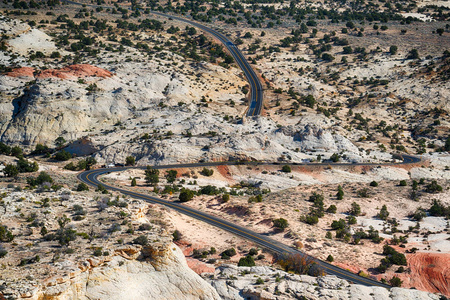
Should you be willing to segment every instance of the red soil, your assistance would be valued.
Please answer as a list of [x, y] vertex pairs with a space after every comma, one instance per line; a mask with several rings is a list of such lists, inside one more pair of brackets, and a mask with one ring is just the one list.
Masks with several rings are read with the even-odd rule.
[[450, 253], [416, 253], [414, 254], [407, 255], [408, 266], [411, 270], [411, 274], [404, 274], [408, 277], [406, 279], [400, 278], [405, 281], [402, 287], [414, 287], [418, 289], [434, 293], [440, 293], [447, 296], [450, 296]]
[[228, 167], [229, 166], [223, 165], [219, 165], [221, 166], [217, 166], [217, 169], [221, 175], [229, 180], [232, 180], [231, 172], [230, 171]]
[[198, 274], [207, 273], [214, 273], [215, 269], [213, 266], [210, 266], [203, 262], [193, 258], [187, 257], [186, 260], [189, 267], [191, 269]]
[[7, 76], [14, 77], [34, 77], [34, 68], [28, 67], [21, 67], [23, 68], [18, 68], [14, 69], [10, 72], [6, 73]]
[[50, 78], [71, 79], [81, 78], [88, 77], [100, 77], [105, 78], [113, 76], [113, 73], [98, 67], [86, 64], [81, 64], [77, 65], [72, 65], [59, 69], [49, 69], [38, 71], [30, 67], [25, 67], [14, 69], [10, 72], [6, 73], [7, 76], [14, 77], [30, 77], [38, 79]]

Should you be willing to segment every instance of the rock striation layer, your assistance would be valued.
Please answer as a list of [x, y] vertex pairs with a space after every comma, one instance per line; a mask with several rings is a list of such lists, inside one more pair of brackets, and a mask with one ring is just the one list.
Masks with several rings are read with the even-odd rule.
[[151, 244], [143, 247], [137, 246], [124, 246], [115, 250], [112, 256], [105, 258], [90, 258], [76, 267], [70, 261], [62, 262], [60, 266], [62, 275], [51, 277], [39, 284], [27, 284], [23, 282], [0, 282], [0, 286], [6, 287], [0, 293], [0, 299], [6, 298], [38, 300], [42, 299], [51, 300], [60, 300], [107, 299], [111, 300], [134, 299], [171, 299], [175, 300], [182, 299], [197, 299], [210, 300], [221, 299], [213, 288], [192, 270], [188, 266], [181, 250], [173, 243], [166, 241]]

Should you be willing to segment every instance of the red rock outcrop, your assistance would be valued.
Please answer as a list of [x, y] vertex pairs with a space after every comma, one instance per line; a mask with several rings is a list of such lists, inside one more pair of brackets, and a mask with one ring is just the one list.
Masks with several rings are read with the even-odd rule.
[[450, 288], [449, 284], [450, 280], [450, 254], [446, 253], [417, 253], [413, 254], [407, 255], [408, 266], [411, 270], [411, 274], [406, 275], [409, 278], [405, 278], [403, 287], [414, 287], [417, 289], [435, 293], [440, 293], [447, 296], [450, 296]]
[[208, 265], [207, 264], [203, 262], [193, 258], [187, 257], [186, 260], [189, 267], [192, 270], [199, 275], [203, 273], [214, 273], [215, 269], [214, 266]]
[[87, 64], [78, 64], [76, 65], [72, 65], [59, 69], [49, 69], [37, 71], [33, 68], [29, 67], [25, 67], [14, 69], [10, 72], [6, 73], [7, 76], [14, 77], [29, 77], [39, 79], [52, 78], [69, 79], [73, 79], [89, 77], [96, 77], [107, 78], [113, 76], [113, 73], [101, 68]]
[[23, 68], [18, 68], [14, 69], [11, 71], [6, 73], [7, 76], [14, 77], [29, 77], [34, 78], [34, 68], [28, 67], [21, 67]]

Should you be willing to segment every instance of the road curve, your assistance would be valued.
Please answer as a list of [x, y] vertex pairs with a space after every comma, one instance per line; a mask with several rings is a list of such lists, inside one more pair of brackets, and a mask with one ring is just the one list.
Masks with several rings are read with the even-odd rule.
[[196, 27], [212, 35], [220, 41], [229, 51], [233, 57], [236, 62], [244, 73], [250, 85], [251, 98], [250, 101], [249, 108], [247, 112], [247, 116], [257, 116], [261, 114], [263, 103], [263, 88], [261, 83], [257, 75], [244, 56], [240, 51], [235, 44], [224, 35], [215, 30], [214, 30], [196, 22], [176, 16], [175, 16], [153, 11], [152, 14], [184, 22]]
[[[215, 30], [193, 21], [179, 17], [154, 11], [151, 11], [152, 14], [187, 23], [200, 29], [212, 35], [216, 38], [228, 49], [235, 61], [244, 73], [250, 85], [250, 99], [249, 108], [246, 114], [249, 117], [260, 115], [263, 105], [263, 87], [257, 75], [244, 56], [233, 42], [224, 35]], [[90, 4], [84, 4], [69, 0], [62, 0], [67, 3], [77, 5], [86, 5], [92, 7], [97, 7], [100, 5]]]
[[[101, 184], [108, 190], [120, 192], [126, 195], [152, 203], [163, 205], [189, 216], [205, 222], [251, 241], [278, 254], [287, 253], [305, 255], [322, 267], [326, 274], [335, 275], [340, 278], [359, 284], [367, 286], [378, 286], [386, 288], [391, 287], [378, 281], [359, 276], [349, 271], [340, 268], [315, 258], [268, 237], [252, 231], [246, 228], [227, 221], [212, 215], [207, 214], [176, 202], [167, 201], [160, 198], [123, 189], [114, 186], [110, 186], [99, 181], [98, 177], [111, 172], [118, 172], [137, 167], [119, 167], [117, 168], [98, 169], [85, 171], [78, 174], [78, 180], [95, 187]], [[239, 164], [254, 165], [259, 165], [263, 164], [268, 165], [273, 163], [249, 162], [230, 162], [193, 163], [154, 166], [155, 169], [188, 168], [195, 167], [208, 167], [222, 165], [235, 165]], [[402, 164], [408, 164], [421, 162], [420, 158], [408, 155], [404, 155]], [[382, 165], [380, 164], [366, 164], [360, 163], [354, 164], [330, 163], [329, 165], [341, 166], [345, 165], [349, 166], [354, 165]], [[328, 165], [326, 164], [315, 164], [300, 163], [292, 165]], [[138, 167], [142, 170], [146, 167]]]

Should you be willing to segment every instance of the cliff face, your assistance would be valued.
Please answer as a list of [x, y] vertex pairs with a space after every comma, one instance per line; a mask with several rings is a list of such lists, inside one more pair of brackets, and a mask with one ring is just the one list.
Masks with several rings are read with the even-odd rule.
[[[67, 264], [67, 273], [61, 276], [49, 278], [38, 286], [26, 285], [22, 283], [10, 283], [2, 293], [5, 298], [42, 300], [62, 300], [107, 299], [111, 300], [130, 299], [199, 299], [209, 300], [221, 299], [213, 288], [204, 280], [188, 267], [182, 252], [174, 243], [157, 243], [142, 248], [129, 246], [117, 249], [112, 257], [105, 260], [88, 259], [75, 270], [71, 269]], [[0, 300], [2, 296], [0, 292]]]

